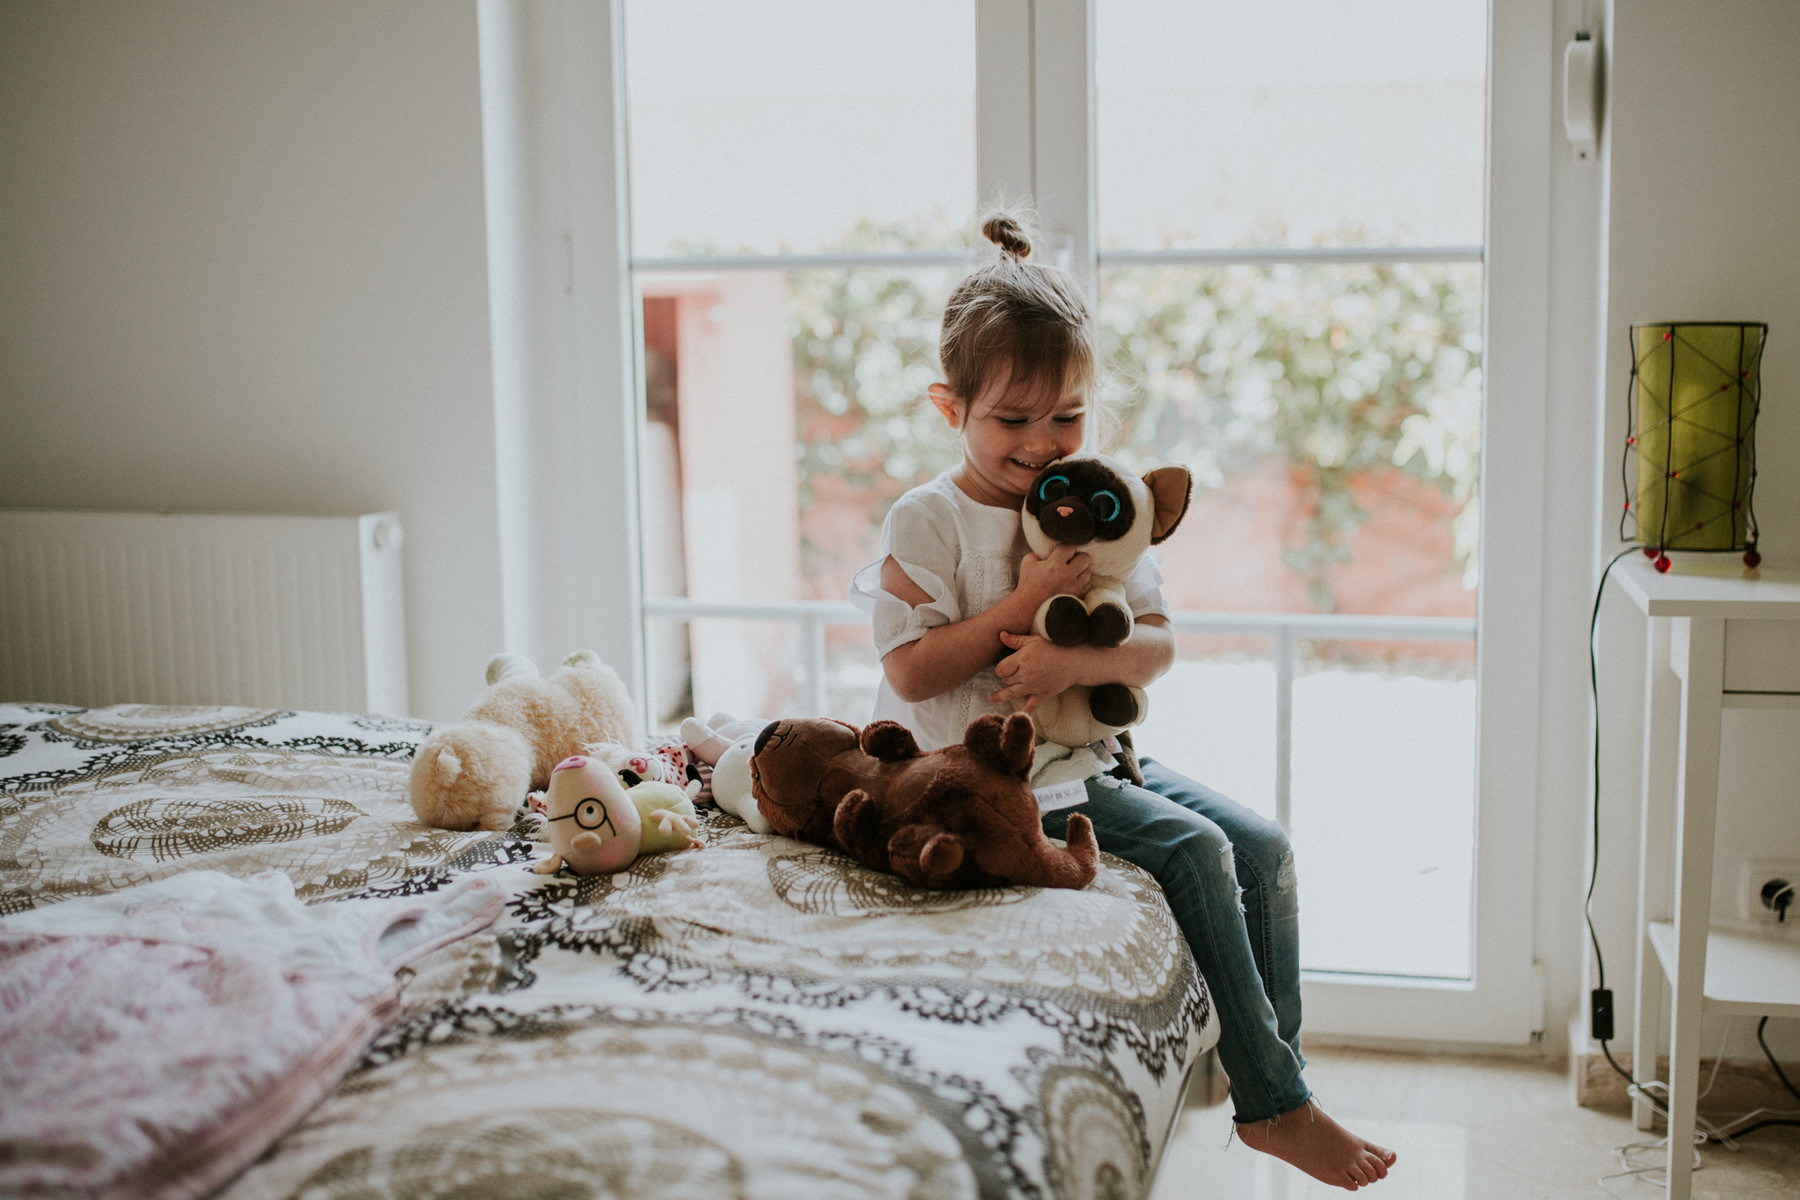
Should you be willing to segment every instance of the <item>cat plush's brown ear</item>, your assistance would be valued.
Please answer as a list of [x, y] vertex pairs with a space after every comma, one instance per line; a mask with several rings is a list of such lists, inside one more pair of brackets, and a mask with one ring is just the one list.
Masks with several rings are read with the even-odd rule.
[[1191, 500], [1192, 478], [1187, 468], [1179, 466], [1168, 466], [1155, 469], [1145, 474], [1143, 478], [1150, 491], [1154, 509], [1151, 544], [1160, 543], [1173, 533], [1188, 509]]

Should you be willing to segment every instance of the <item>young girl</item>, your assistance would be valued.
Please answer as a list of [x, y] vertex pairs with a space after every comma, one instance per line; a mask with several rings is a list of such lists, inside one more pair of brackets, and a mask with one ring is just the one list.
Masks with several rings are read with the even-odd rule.
[[[1096, 371], [1096, 326], [1072, 276], [1028, 261], [1031, 246], [1015, 218], [989, 217], [982, 233], [1001, 248], [998, 260], [962, 281], [947, 304], [939, 345], [946, 382], [930, 386], [930, 400], [961, 438], [962, 465], [900, 497], [884, 524], [880, 559], [857, 574], [851, 594], [870, 613], [885, 675], [874, 716], [905, 723], [927, 749], [958, 742], [973, 717], [1035, 703], [1074, 684], [1148, 684], [1169, 669], [1175, 653], [1155, 567], [1147, 555], [1126, 586], [1137, 628], [1126, 644], [1108, 649], [1058, 646], [1030, 635], [1035, 610], [1051, 595], [1084, 590], [1088, 557], [1062, 545], [1044, 559], [1027, 552], [1019, 519], [1025, 493], [1042, 467], [1081, 448]], [[1320, 1110], [1302, 1079], [1297, 899], [1291, 850], [1281, 827], [1146, 758], [1141, 789], [1104, 773], [1086, 780], [1086, 803], [1045, 816], [1046, 833], [1061, 837], [1070, 811], [1088, 815], [1103, 849], [1147, 869], [1159, 881], [1214, 998], [1221, 1025], [1219, 1055], [1230, 1080], [1238, 1134], [1247, 1145], [1278, 1157], [1320, 1180], [1352, 1190], [1384, 1177], [1397, 1156], [1350, 1133]]]

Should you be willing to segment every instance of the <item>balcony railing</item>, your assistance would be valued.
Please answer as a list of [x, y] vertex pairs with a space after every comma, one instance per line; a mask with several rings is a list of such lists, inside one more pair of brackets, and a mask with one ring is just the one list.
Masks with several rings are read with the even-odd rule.
[[[1474, 618], [1382, 616], [1294, 613], [1233, 613], [1180, 611], [1170, 614], [1171, 627], [1178, 634], [1272, 637], [1276, 677], [1275, 786], [1276, 817], [1285, 829], [1290, 826], [1293, 693], [1297, 640], [1330, 640], [1418, 642], [1474, 642], [1477, 626]], [[801, 631], [802, 697], [806, 715], [823, 715], [827, 709], [827, 653], [825, 631], [830, 626], [867, 624], [868, 616], [851, 604], [817, 601], [710, 601], [671, 597], [645, 599], [643, 609], [645, 617], [680, 620], [727, 619], [798, 623]]]

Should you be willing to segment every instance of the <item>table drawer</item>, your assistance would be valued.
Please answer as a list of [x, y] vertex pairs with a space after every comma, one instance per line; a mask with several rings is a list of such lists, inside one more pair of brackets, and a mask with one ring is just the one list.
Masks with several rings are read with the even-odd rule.
[[1729, 620], [1725, 623], [1724, 690], [1728, 692], [1767, 692], [1800, 693], [1800, 621]]

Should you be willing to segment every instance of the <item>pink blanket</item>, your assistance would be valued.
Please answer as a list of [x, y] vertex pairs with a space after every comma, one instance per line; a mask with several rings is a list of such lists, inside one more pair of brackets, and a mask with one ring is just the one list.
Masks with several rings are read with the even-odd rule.
[[246, 880], [204, 871], [182, 874], [115, 894], [67, 901], [0, 920], [0, 1194], [167, 1198], [201, 1196], [242, 1169], [332, 1090], [396, 1005], [395, 968], [493, 922], [504, 905], [499, 887], [477, 877], [425, 897], [303, 905], [285, 876], [270, 874]]

